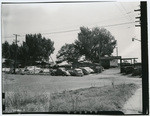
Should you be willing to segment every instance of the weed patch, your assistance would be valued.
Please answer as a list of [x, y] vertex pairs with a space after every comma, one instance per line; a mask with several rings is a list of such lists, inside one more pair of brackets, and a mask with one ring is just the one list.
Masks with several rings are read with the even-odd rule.
[[40, 94], [36, 93], [21, 92], [15, 93], [6, 93], [5, 104], [6, 108], [5, 112], [9, 113], [10, 112], [55, 112], [59, 112], [84, 111], [116, 111], [121, 110], [121, 109], [125, 103], [134, 93], [138, 86], [134, 84], [121, 84], [119, 85], [108, 86], [100, 87], [93, 87], [82, 89], [67, 91], [65, 91], [61, 93], [55, 93], [51, 94], [45, 93]]

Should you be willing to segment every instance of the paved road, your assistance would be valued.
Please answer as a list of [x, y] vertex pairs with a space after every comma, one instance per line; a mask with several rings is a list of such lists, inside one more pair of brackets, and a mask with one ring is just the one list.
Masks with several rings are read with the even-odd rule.
[[120, 74], [120, 72], [118, 68], [113, 68], [111, 69], [105, 70], [105, 71], [99, 74], [95, 74], [87, 75], [82, 77], [66, 76], [51, 76], [33, 75], [11, 75], [5, 74], [4, 77], [4, 82], [3, 80], [4, 85], [3, 88], [6, 93], [6, 91], [13, 92], [23, 91], [38, 92], [49, 92], [47, 93], [60, 92], [66, 90], [72, 90], [82, 88], [95, 87], [99, 87], [107, 85], [112, 85], [112, 83], [116, 84], [127, 83], [135, 83], [139, 85], [141, 85], [141, 78], [138, 78], [127, 75], [124, 75]]

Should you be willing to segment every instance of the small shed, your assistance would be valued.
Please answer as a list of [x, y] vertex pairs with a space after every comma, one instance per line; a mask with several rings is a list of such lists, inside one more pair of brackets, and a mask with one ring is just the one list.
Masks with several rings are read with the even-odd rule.
[[121, 56], [111, 56], [109, 57], [101, 57], [100, 60], [102, 66], [106, 69], [110, 68], [111, 67], [118, 67], [118, 60], [121, 60]]

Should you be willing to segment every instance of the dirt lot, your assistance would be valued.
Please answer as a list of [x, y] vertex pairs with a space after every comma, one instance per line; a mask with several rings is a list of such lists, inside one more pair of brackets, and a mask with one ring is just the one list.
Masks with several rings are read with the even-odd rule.
[[120, 74], [120, 70], [117, 68], [114, 68], [106, 70], [105, 71], [99, 74], [92, 74], [85, 76], [81, 77], [67, 76], [57, 76], [39, 75], [17, 75], [3, 74], [3, 91], [6, 92], [17, 92], [21, 90], [21, 91], [36, 92], [46, 92], [50, 93], [59, 92], [66, 90], [73, 90], [82, 88], [95, 87], [101, 87], [107, 85], [112, 85], [125, 84], [134, 83], [140, 85], [142, 84], [141, 79], [142, 78], [133, 77], [129, 75], [124, 75]]

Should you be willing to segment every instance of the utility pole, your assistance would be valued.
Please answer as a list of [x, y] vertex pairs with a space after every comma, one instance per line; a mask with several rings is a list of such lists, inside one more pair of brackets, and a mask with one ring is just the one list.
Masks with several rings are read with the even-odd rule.
[[142, 107], [143, 105], [142, 110], [143, 115], [145, 115], [149, 113], [149, 90], [148, 85], [149, 87], [148, 81], [149, 83], [148, 76], [148, 71], [149, 73], [148, 68], [148, 34], [147, 27], [148, 29], [147, 20], [147, 1], [141, 1], [140, 4], [140, 9], [134, 10], [136, 13], [136, 11], [140, 11], [141, 15], [140, 17], [136, 17], [136, 19], [140, 19], [141, 20], [135, 22], [140, 22], [140, 25], [134, 25], [137, 27], [141, 27], [141, 43], [142, 55], [141, 53], [142, 57], [142, 100], [143, 98]]
[[116, 45], [116, 54], [118, 57], [118, 47]]
[[118, 49], [117, 40], [116, 43], [116, 54], [118, 57]]
[[142, 42], [141, 40], [142, 56], [142, 85], [143, 97], [142, 95], [143, 101], [143, 114], [148, 114], [149, 110], [149, 94], [148, 85], [149, 87], [148, 81], [149, 83], [148, 74], [149, 70], [148, 69], [148, 34], [147, 27], [148, 29], [147, 20], [147, 3], [146, 1], [142, 1], [141, 4], [141, 38]]
[[17, 57], [17, 44], [18, 40], [17, 42], [17, 36], [21, 36], [17, 34], [12, 34], [15, 35], [15, 46], [16, 44], [15, 54], [14, 67], [13, 71], [14, 70], [13, 74], [14, 73], [15, 75], [16, 71], [16, 67]]
[[99, 39], [99, 63], [101, 66], [101, 59], [100, 54], [100, 50], [101, 44], [100, 46], [101, 43]]
[[[141, 27], [141, 17], [139, 16], [140, 17], [135, 17], [136, 19], [140, 19], [134, 22], [139, 22], [140, 24], [134, 26], [137, 27]], [[140, 12], [142, 10], [138, 9], [133, 11], [137, 12]]]

